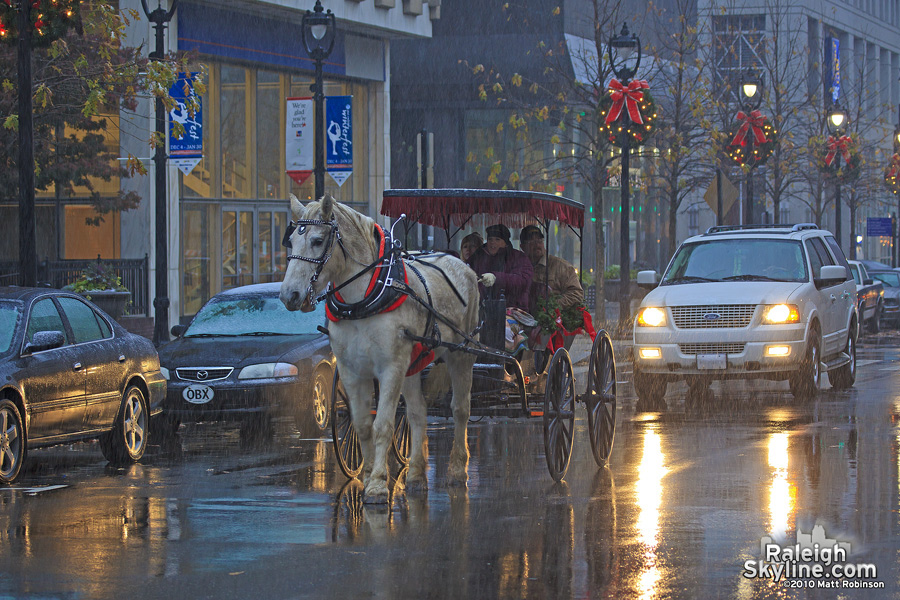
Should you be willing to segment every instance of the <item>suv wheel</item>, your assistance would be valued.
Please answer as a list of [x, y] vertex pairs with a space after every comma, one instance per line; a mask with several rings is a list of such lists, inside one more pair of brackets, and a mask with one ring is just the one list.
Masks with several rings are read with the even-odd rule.
[[829, 373], [829, 378], [834, 389], [841, 390], [845, 390], [850, 388], [854, 385], [856, 376], [857, 362], [856, 335], [854, 335], [856, 328], [854, 323], [851, 327], [845, 351], [850, 358], [850, 362], [840, 367]]
[[635, 370], [634, 375], [634, 388], [639, 400], [647, 404], [656, 404], [664, 397], [667, 386], [667, 382], [663, 376], [657, 375], [645, 374]]
[[802, 359], [798, 372], [792, 375], [789, 381], [791, 392], [796, 400], [809, 400], [815, 397], [818, 391], [821, 379], [820, 360], [820, 344], [818, 331], [814, 329], [809, 334], [806, 356]]
[[880, 301], [876, 306], [876, 308], [873, 317], [869, 320], [868, 325], [868, 329], [870, 333], [875, 334], [879, 333], [881, 329], [881, 323], [883, 315], [883, 305]]

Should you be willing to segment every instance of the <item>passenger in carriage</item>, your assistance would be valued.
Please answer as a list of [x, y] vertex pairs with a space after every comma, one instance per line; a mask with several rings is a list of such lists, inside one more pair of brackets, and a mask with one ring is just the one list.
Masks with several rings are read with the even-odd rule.
[[499, 298], [501, 294], [505, 295], [507, 308], [517, 308], [527, 311], [529, 307], [529, 292], [534, 272], [531, 262], [524, 253], [513, 248], [511, 244], [511, 233], [504, 224], [487, 226], [487, 242], [470, 257], [468, 263], [479, 276], [480, 290], [485, 297], [494, 299]]
[[549, 296], [555, 297], [561, 310], [574, 306], [581, 306], [584, 302], [584, 292], [577, 273], [573, 265], [561, 258], [547, 254], [544, 239], [544, 234], [537, 225], [528, 225], [520, 231], [520, 246], [530, 261], [534, 270], [534, 274], [530, 290], [529, 310], [533, 314], [537, 314], [537, 300], [542, 297]]
[[477, 232], [473, 232], [462, 239], [460, 247], [460, 252], [459, 256], [464, 262], [468, 262], [469, 258], [480, 248], [482, 247], [484, 243], [481, 235]]

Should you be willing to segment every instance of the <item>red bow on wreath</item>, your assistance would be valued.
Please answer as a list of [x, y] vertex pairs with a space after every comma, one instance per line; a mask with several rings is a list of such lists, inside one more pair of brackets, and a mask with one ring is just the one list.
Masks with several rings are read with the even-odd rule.
[[633, 123], [639, 124], [643, 124], [643, 122], [638, 104], [643, 98], [643, 94], [642, 89], [649, 89], [649, 85], [647, 81], [643, 80], [632, 80], [626, 88], [617, 78], [610, 81], [610, 93], [613, 103], [606, 118], [606, 124], [610, 124], [618, 120], [624, 107], [627, 106], [628, 115]]
[[556, 322], [557, 328], [553, 333], [548, 344], [552, 352], [564, 346], [564, 336], [572, 336], [583, 333], [587, 333], [593, 343], [596, 333], [593, 327], [592, 319], [589, 313], [583, 307], [581, 308], [583, 319], [583, 328], [579, 327], [572, 331], [568, 331], [562, 323], [562, 317], [558, 308], [556, 311]]
[[759, 110], [754, 110], [748, 115], [742, 111], [739, 111], [736, 116], [738, 120], [743, 122], [736, 133], [730, 145], [743, 145], [748, 131], [752, 128], [755, 143], [758, 145], [766, 143], [767, 139], [764, 133], [763, 128], [765, 118]]
[[826, 147], [827, 153], [825, 159], [825, 165], [829, 167], [833, 165], [832, 164], [838, 151], [840, 151], [842, 156], [848, 164], [850, 160], [850, 146], [852, 143], [852, 139], [848, 136], [841, 136], [840, 139], [830, 135], [826, 142]]
[[893, 180], [900, 177], [900, 154], [895, 153], [891, 156], [889, 167], [887, 172], [884, 179]]

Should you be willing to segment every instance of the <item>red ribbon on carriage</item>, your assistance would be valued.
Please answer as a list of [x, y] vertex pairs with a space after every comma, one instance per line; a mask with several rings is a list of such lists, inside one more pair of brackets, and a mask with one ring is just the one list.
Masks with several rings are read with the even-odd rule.
[[739, 145], [744, 145], [747, 133], [752, 129], [754, 140], [757, 145], [766, 143], [767, 139], [763, 130], [765, 119], [760, 110], [754, 110], [747, 114], [740, 110], [736, 116], [739, 121], [743, 121], [730, 144], [734, 146]]
[[589, 336], [592, 342], [595, 340], [596, 332], [593, 326], [591, 316], [584, 307], [581, 307], [583, 322], [583, 327], [579, 327], [572, 331], [567, 330], [562, 323], [562, 317], [558, 308], [556, 311], [556, 317], [555, 322], [558, 328], [551, 336], [548, 345], [553, 353], [564, 345], [564, 336], [572, 336], [585, 333]]
[[627, 107], [627, 111], [630, 119], [633, 123], [639, 124], [643, 124], [640, 109], [638, 104], [643, 98], [643, 89], [649, 89], [649, 83], [645, 80], [632, 80], [626, 88], [618, 79], [612, 79], [609, 85], [610, 93], [613, 103], [606, 118], [606, 124], [610, 124], [618, 120], [622, 112], [623, 108]]
[[830, 135], [826, 142], [826, 147], [827, 153], [825, 159], [825, 165], [829, 167], [831, 166], [839, 150], [846, 164], [850, 162], [850, 146], [852, 143], [852, 139], [848, 136], [841, 136], [840, 139]]

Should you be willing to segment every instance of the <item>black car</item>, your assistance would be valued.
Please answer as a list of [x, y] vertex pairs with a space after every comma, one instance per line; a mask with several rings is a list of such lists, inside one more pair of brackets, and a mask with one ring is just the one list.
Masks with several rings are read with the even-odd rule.
[[57, 290], [0, 286], [0, 453], [0, 483], [7, 484], [15, 480], [30, 449], [98, 437], [103, 456], [113, 464], [125, 464], [141, 459], [147, 445], [150, 417], [160, 412], [166, 387], [155, 348], [149, 340], [131, 333], [80, 295]]
[[161, 365], [168, 380], [168, 391], [159, 428], [172, 434], [182, 422], [217, 421], [239, 421], [246, 432], [257, 434], [269, 431], [272, 416], [291, 416], [303, 435], [320, 436], [329, 423], [331, 388], [335, 362], [327, 337], [316, 328], [325, 324], [324, 306], [310, 313], [288, 311], [279, 298], [280, 283], [267, 283], [240, 287], [222, 292], [210, 299], [193, 318], [187, 327], [177, 326], [171, 331], [179, 337], [159, 349]]

